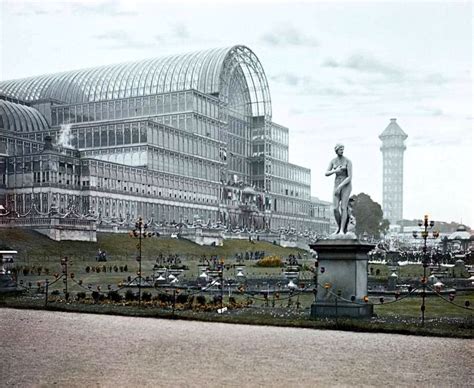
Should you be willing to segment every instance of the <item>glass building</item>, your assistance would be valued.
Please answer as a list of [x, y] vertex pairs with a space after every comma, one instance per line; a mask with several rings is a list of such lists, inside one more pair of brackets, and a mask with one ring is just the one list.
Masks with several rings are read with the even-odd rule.
[[34, 208], [38, 214], [48, 214], [54, 207], [61, 215], [73, 209], [79, 216], [92, 215], [105, 222], [135, 219], [138, 215], [164, 223], [182, 222], [221, 223], [229, 228], [310, 230], [325, 233], [329, 231], [329, 220], [320, 215], [328, 212], [315, 210], [327, 206], [311, 200], [311, 173], [309, 169], [289, 163], [288, 156], [289, 129], [273, 122], [269, 87], [262, 65], [254, 53], [244, 45], [229, 48], [209, 50], [140, 61], [0, 82], [0, 196], [6, 207], [22, 214]]

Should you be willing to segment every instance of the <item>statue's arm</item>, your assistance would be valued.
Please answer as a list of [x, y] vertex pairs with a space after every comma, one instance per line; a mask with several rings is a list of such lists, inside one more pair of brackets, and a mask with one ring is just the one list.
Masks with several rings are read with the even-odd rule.
[[335, 171], [337, 170], [333, 169], [333, 161], [331, 161], [325, 174], [325, 176], [329, 176], [335, 173]]

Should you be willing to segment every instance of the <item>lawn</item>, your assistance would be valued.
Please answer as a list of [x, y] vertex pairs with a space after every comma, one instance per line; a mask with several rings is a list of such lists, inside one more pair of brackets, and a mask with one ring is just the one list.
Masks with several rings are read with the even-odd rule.
[[[98, 234], [98, 243], [72, 242], [68, 241], [56, 242], [34, 232], [10, 229], [0, 235], [0, 243], [20, 251], [14, 263], [20, 268], [19, 281], [23, 287], [31, 289], [21, 297], [1, 298], [0, 306], [40, 308], [44, 307], [44, 294], [37, 294], [37, 281], [43, 286], [46, 279], [51, 283], [49, 308], [64, 310], [146, 316], [168, 316], [170, 307], [160, 307], [150, 302], [144, 307], [137, 309], [137, 302], [114, 304], [85, 304], [73, 302], [78, 292], [85, 291], [90, 302], [91, 292], [100, 289], [103, 295], [136, 277], [138, 269], [136, 240], [122, 234]], [[208, 304], [208, 312], [185, 310], [175, 312], [183, 319], [215, 320], [245, 323], [291, 325], [306, 327], [332, 327], [330, 322], [310, 323], [309, 310], [314, 298], [311, 292], [294, 292], [292, 296], [283, 290], [276, 298], [271, 292], [266, 300], [264, 293], [251, 295], [233, 290], [230, 294], [225, 290], [224, 304], [229, 304], [230, 296], [241, 306], [248, 304], [249, 308], [238, 308], [229, 316], [216, 316], [217, 305], [210, 304], [214, 296], [221, 295], [221, 290], [204, 293]], [[279, 256], [284, 260], [291, 254], [300, 254], [302, 259], [298, 262], [308, 268], [314, 267], [314, 261], [302, 250], [281, 247], [265, 242], [251, 242], [244, 240], [226, 241], [223, 247], [202, 247], [188, 241], [160, 237], [144, 240], [142, 254], [142, 277], [152, 276], [157, 257], [161, 254], [166, 257], [171, 254], [178, 254], [183, 264], [190, 268], [181, 275], [181, 280], [195, 280], [199, 275], [198, 265], [203, 254], [208, 258], [213, 255], [224, 260], [224, 279], [235, 279], [237, 262], [235, 256], [246, 252], [265, 251], [265, 256]], [[420, 322], [421, 296], [411, 296], [397, 301], [391, 296], [385, 296], [383, 305], [378, 297], [370, 297], [376, 316], [369, 324], [347, 323], [347, 329], [376, 330], [385, 331], [384, 323], [390, 322], [393, 331], [420, 333], [412, 327]], [[474, 293], [458, 293], [451, 303], [436, 296], [426, 297], [425, 321], [442, 321], [444, 326], [440, 330], [438, 324], [434, 324], [436, 335], [449, 335], [450, 319], [455, 320], [463, 336], [472, 336]], [[288, 282], [283, 275], [284, 267], [256, 267], [256, 260], [244, 260], [247, 279], [261, 278], [261, 289], [266, 289], [265, 279], [281, 279], [282, 286]], [[68, 290], [71, 294], [71, 301], [66, 304], [63, 300], [64, 279], [54, 280], [62, 271], [60, 261], [64, 256], [68, 256]], [[399, 276], [410, 278], [421, 278], [422, 268], [419, 264], [400, 267]], [[376, 281], [385, 281], [389, 271], [385, 265], [371, 264], [373, 276], [368, 277]], [[174, 294], [172, 289], [143, 288], [141, 292], [148, 292], [157, 297], [159, 293]], [[94, 259], [99, 248], [108, 252], [108, 261], [101, 264]], [[301, 275], [301, 279], [312, 279], [313, 273], [305, 270]], [[463, 308], [467, 300], [471, 304], [469, 309]], [[25, 268], [29, 270], [28, 274], [22, 273]], [[197, 296], [201, 291], [193, 291]], [[126, 288], [120, 292], [125, 295]]]

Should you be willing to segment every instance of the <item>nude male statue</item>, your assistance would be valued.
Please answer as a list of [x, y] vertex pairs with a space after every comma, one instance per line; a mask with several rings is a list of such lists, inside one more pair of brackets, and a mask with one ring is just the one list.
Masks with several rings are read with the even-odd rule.
[[351, 182], [352, 180], [352, 164], [350, 160], [343, 156], [344, 148], [343, 144], [336, 144], [335, 149], [337, 156], [330, 163], [327, 171], [324, 175], [328, 176], [336, 174], [333, 196], [334, 215], [338, 228], [335, 234], [346, 234], [349, 221], [348, 207], [350, 195], [352, 188]]

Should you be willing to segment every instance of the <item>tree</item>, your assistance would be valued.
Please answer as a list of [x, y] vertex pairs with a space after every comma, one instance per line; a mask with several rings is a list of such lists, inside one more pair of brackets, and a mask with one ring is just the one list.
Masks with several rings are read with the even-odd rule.
[[360, 193], [351, 197], [352, 202], [353, 214], [356, 220], [355, 232], [359, 238], [365, 233], [375, 238], [379, 238], [381, 234], [385, 234], [388, 230], [390, 224], [388, 220], [383, 218], [383, 211], [379, 203], [373, 201], [370, 196], [364, 193]]

